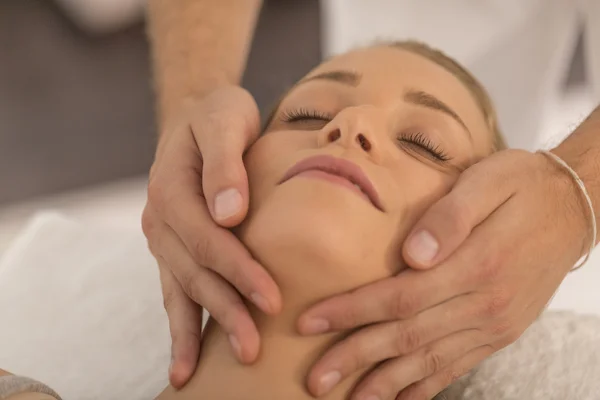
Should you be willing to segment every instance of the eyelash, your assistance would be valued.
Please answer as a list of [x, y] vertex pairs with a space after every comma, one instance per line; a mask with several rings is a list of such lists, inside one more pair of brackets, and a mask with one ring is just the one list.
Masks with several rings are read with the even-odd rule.
[[326, 121], [328, 122], [332, 120], [332, 115], [315, 110], [301, 108], [297, 108], [299, 109], [294, 109], [283, 111], [281, 119], [283, 122], [290, 123], [308, 120], [315, 120]]
[[445, 162], [451, 160], [451, 157], [438, 145], [432, 142], [426, 135], [421, 132], [417, 132], [415, 133], [411, 133], [402, 137], [398, 137], [397, 139], [400, 143], [404, 142], [416, 145], [427, 151], [434, 157], [440, 161]]
[[[435, 158], [440, 161], [446, 162], [452, 159], [442, 148], [431, 141], [426, 135], [421, 132], [416, 132], [396, 138], [399, 143], [407, 143], [415, 145], [430, 153]], [[282, 122], [290, 123], [311, 120], [318, 120], [328, 122], [332, 120], [332, 115], [313, 109], [300, 108], [283, 111], [281, 118]]]

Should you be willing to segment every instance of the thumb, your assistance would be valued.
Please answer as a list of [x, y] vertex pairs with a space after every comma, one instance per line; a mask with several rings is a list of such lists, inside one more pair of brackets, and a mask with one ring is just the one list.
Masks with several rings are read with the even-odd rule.
[[214, 221], [223, 226], [230, 227], [237, 225], [244, 219], [247, 213], [249, 200], [248, 178], [242, 158], [243, 150], [236, 151], [237, 149], [233, 147], [225, 149], [227, 142], [225, 141], [220, 148], [216, 143], [203, 156], [203, 191], [210, 212]]
[[[208, 107], [212, 108], [205, 119], [199, 121], [200, 128], [198, 133], [192, 126], [203, 159], [202, 176], [202, 188], [208, 207], [213, 218], [218, 224], [227, 227], [235, 226], [243, 220], [247, 214], [249, 199], [248, 177], [243, 160], [243, 155], [248, 146], [253, 142], [258, 135], [260, 126], [260, 119], [258, 109], [251, 95], [240, 88], [233, 88], [242, 92], [229, 97], [229, 104], [218, 104], [225, 99], [212, 99], [208, 98], [204, 101], [216, 101]], [[214, 107], [220, 108], [215, 112]], [[202, 118], [201, 114], [197, 116]]]
[[428, 269], [439, 264], [452, 254], [467, 238], [473, 229], [492, 214], [496, 210], [512, 195], [511, 186], [505, 179], [505, 185], [497, 185], [503, 179], [490, 179], [489, 171], [484, 171], [488, 173], [471, 173], [464, 179], [460, 179], [452, 190], [445, 196], [431, 206], [414, 226], [403, 245], [403, 257], [409, 266], [415, 269]]

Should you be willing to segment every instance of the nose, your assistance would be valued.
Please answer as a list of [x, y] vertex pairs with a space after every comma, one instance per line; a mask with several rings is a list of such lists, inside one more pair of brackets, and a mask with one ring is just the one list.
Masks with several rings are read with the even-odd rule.
[[357, 149], [373, 157], [377, 157], [379, 151], [379, 147], [377, 137], [377, 133], [386, 128], [382, 125], [385, 117], [370, 107], [362, 106], [348, 108], [340, 112], [330, 123], [325, 126], [320, 134], [319, 142], [321, 146], [326, 146], [332, 144], [337, 144], [344, 147]]
[[[370, 152], [372, 148], [371, 141], [362, 133], [358, 133], [354, 135], [354, 142], [356, 142], [356, 145], [366, 152]], [[342, 134], [339, 128], [335, 128], [334, 130], [330, 131], [327, 135], [327, 139], [328, 143], [332, 143], [337, 141], [341, 139]]]

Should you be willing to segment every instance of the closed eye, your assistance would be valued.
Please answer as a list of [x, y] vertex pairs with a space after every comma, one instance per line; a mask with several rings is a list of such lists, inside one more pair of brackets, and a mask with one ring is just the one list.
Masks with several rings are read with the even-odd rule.
[[429, 157], [441, 162], [446, 162], [452, 159], [441, 147], [429, 139], [426, 135], [421, 132], [417, 132], [398, 136], [397, 139], [400, 145], [406, 145], [418, 148], [419, 149], [428, 153]]
[[328, 122], [332, 120], [332, 115], [316, 110], [312, 109], [300, 108], [295, 109], [285, 110], [282, 113], [281, 119], [283, 122], [290, 123], [308, 121], [323, 121]]

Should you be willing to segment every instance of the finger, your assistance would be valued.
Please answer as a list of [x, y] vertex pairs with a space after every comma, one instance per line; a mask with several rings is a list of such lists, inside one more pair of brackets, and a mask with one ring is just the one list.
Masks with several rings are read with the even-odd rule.
[[511, 180], [506, 179], [506, 167], [501, 164], [484, 161], [468, 170], [464, 174], [449, 193], [430, 207], [414, 226], [403, 245], [403, 259], [413, 268], [420, 269], [429, 268], [441, 262], [454, 252], [458, 247], [469, 235], [474, 228], [484, 220], [513, 195], [516, 189]]
[[[216, 225], [212, 220], [204, 204], [204, 199], [187, 188], [181, 188], [176, 195], [170, 196], [171, 206], [165, 211], [167, 222], [173, 230], [181, 239], [197, 265], [205, 266], [216, 272], [235, 287], [240, 293], [254, 303], [259, 309], [268, 314], [278, 313], [281, 308], [281, 295], [275, 282], [266, 270], [256, 261], [233, 233]], [[179, 265], [173, 262], [172, 266], [176, 275], [181, 280], [177, 271]]]
[[[257, 137], [260, 129], [258, 108], [252, 96], [246, 91], [240, 88], [232, 87], [229, 95], [219, 94], [218, 98], [206, 98], [203, 103], [209, 110], [202, 114], [203, 118], [192, 123], [192, 130], [203, 158], [203, 191], [211, 214], [215, 221], [221, 225], [230, 227], [239, 224], [247, 214], [249, 196], [247, 175], [242, 157], [246, 149]], [[228, 104], [220, 104], [225, 99], [229, 99]]]
[[369, 326], [360, 330], [333, 346], [315, 365], [310, 372], [308, 380], [309, 391], [314, 394], [322, 395], [327, 391], [331, 390], [331, 381], [330, 377], [335, 376], [342, 380], [356, 372], [385, 360], [413, 353], [424, 346], [449, 335], [472, 328], [478, 315], [477, 298], [472, 295], [463, 295], [425, 311], [409, 319], [378, 324]]
[[465, 375], [471, 370], [493, 353], [493, 349], [489, 346], [481, 346], [471, 351], [461, 358], [445, 368], [433, 375], [409, 386], [398, 395], [397, 400], [430, 400], [461, 377]]
[[[176, 307], [192, 301], [203, 306], [229, 336], [236, 357], [241, 361], [247, 363], [253, 362], [258, 354], [260, 342], [257, 329], [247, 309], [238, 293], [218, 275], [209, 269], [197, 266], [186, 251], [185, 247], [177, 238], [173, 231], [164, 236], [162, 246], [156, 250], [159, 260], [164, 260], [163, 264], [171, 271], [177, 280], [177, 284], [172, 284], [169, 288], [172, 292], [172, 299], [165, 296], [167, 312], [177, 328], [186, 321], [180, 320], [176, 310], [171, 318], [171, 306]], [[183, 303], [181, 296], [185, 297], [187, 302]]]
[[381, 399], [395, 399], [397, 394], [412, 384], [435, 375], [473, 350], [482, 346], [484, 339], [482, 333], [477, 330], [469, 330], [456, 333], [443, 338], [407, 356], [394, 358], [380, 365], [363, 380], [355, 389], [352, 399], [368, 399], [372, 396]]
[[301, 315], [298, 321], [298, 331], [305, 335], [317, 334], [329, 331], [340, 331], [378, 322], [409, 318], [421, 311], [434, 306], [466, 292], [467, 287], [458, 269], [436, 268], [428, 271], [406, 270], [394, 277], [382, 280], [352, 291], [328, 299], [314, 306]]
[[199, 356], [202, 319], [202, 308], [189, 299], [181, 289], [175, 278], [162, 261], [159, 261], [159, 269], [164, 302], [167, 313], [172, 343], [171, 356], [171, 364], [169, 368], [169, 379], [174, 388], [180, 388], [187, 383], [196, 368]]

